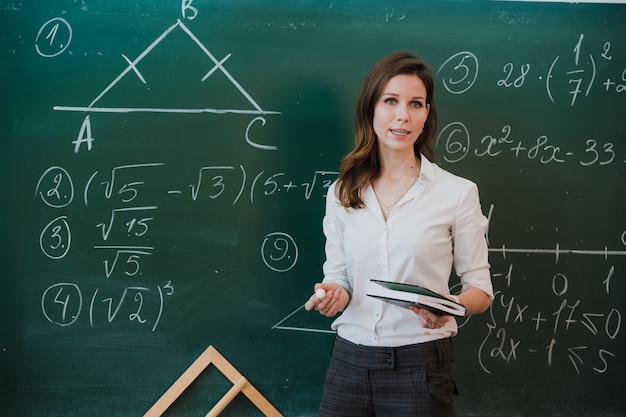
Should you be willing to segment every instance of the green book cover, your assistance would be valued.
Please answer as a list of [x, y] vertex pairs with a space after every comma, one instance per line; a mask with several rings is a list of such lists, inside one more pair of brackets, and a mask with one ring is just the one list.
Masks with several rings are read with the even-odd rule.
[[433, 291], [427, 289], [423, 287], [415, 285], [402, 283], [371, 279], [371, 281], [376, 283], [384, 287], [392, 290], [408, 292], [425, 295], [451, 301], [446, 297]]

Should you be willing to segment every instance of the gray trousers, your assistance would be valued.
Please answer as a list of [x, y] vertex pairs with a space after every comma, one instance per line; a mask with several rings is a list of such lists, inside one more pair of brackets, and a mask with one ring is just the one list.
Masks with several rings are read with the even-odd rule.
[[326, 417], [456, 417], [453, 400], [457, 392], [452, 376], [453, 348], [451, 338], [424, 343], [393, 348], [379, 347], [370, 347], [354, 344], [337, 336], [334, 341], [324, 383], [319, 416]]

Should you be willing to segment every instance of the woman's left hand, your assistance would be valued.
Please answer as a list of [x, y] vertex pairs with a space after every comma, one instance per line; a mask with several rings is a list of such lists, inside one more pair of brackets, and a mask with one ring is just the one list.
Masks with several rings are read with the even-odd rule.
[[421, 327], [434, 330], [439, 329], [445, 326], [447, 322], [451, 320], [451, 316], [445, 315], [437, 315], [425, 309], [411, 306], [410, 310], [416, 313], [418, 317]]

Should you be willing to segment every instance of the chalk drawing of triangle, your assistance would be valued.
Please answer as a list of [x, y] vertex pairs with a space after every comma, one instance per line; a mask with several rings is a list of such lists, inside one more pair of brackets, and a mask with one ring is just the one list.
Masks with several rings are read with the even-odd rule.
[[[179, 20], [167, 29], [133, 60], [123, 56], [128, 64], [124, 70], [85, 107], [55, 106], [54, 110], [69, 111], [119, 113], [141, 112], [164, 113], [205, 113], [224, 114], [228, 113], [257, 115], [280, 114], [276, 111], [265, 111], [232, 75], [225, 66], [231, 54], [218, 59], [198, 39], [185, 24]], [[123, 102], [123, 106], [111, 104]]]
[[303, 332], [326, 333], [336, 334], [335, 330], [330, 330], [330, 323], [329, 319], [317, 313], [313, 314], [304, 310], [304, 304], [296, 309], [272, 326], [272, 330], [286, 330]]

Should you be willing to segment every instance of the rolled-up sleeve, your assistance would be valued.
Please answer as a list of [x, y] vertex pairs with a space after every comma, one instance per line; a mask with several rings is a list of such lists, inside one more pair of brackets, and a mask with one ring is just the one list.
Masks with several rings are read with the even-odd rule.
[[326, 239], [325, 248], [326, 259], [323, 265], [324, 283], [335, 283], [340, 285], [345, 288], [352, 294], [353, 290], [348, 278], [347, 268], [342, 227], [339, 220], [338, 211], [346, 209], [340, 204], [335, 195], [335, 182], [328, 190], [326, 202], [326, 211], [323, 220], [323, 231]]
[[456, 217], [452, 232], [454, 245], [454, 265], [456, 273], [460, 277], [463, 291], [469, 287], [475, 287], [481, 289], [492, 299], [494, 298], [493, 289], [490, 273], [490, 266], [488, 260], [488, 248], [485, 235], [487, 231], [488, 221], [481, 211], [478, 190], [476, 184], [471, 183], [462, 195], [459, 201]]

